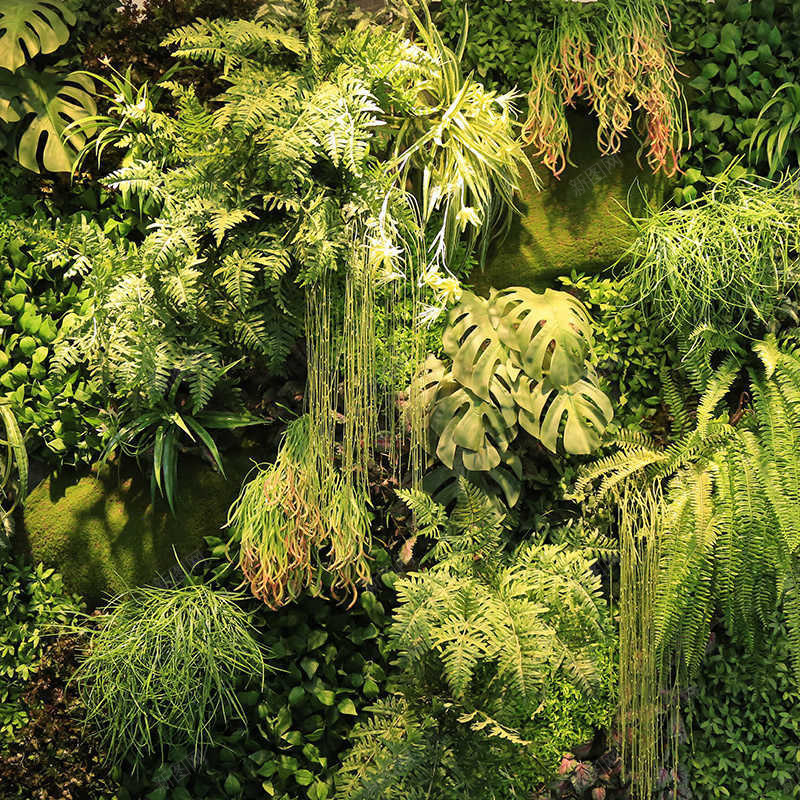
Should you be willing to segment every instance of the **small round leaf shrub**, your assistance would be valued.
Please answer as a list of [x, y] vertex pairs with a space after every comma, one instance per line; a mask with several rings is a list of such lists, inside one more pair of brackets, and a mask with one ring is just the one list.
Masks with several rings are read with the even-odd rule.
[[37, 670], [51, 627], [69, 622], [79, 609], [79, 599], [65, 592], [61, 576], [52, 569], [47, 569], [41, 564], [34, 566], [20, 559], [8, 560], [7, 554], [2, 554], [3, 560], [0, 570], [0, 744], [13, 737], [14, 731], [27, 724], [29, 716], [20, 698]]
[[714, 800], [718, 798], [758, 798], [762, 800], [785, 800], [800, 797], [800, 691], [792, 678], [787, 634], [780, 625], [765, 632], [765, 640], [752, 655], [727, 640], [721, 640], [715, 649], [705, 658], [690, 710], [687, 726], [691, 726], [691, 752], [683, 755], [688, 762], [689, 782], [693, 797]]

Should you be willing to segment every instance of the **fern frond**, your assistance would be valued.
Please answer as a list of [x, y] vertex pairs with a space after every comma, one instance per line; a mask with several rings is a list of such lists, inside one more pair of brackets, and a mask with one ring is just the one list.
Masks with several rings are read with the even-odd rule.
[[173, 49], [173, 56], [221, 67], [224, 75], [265, 53], [271, 53], [278, 49], [284, 49], [296, 54], [302, 53], [305, 49], [301, 40], [294, 34], [269, 27], [258, 21], [238, 20], [218, 20], [198, 19], [192, 24], [179, 28], [166, 37], [162, 44]]

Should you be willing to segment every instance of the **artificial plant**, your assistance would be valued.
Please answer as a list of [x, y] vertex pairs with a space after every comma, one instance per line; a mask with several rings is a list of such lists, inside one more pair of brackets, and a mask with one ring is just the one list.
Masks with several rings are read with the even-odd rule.
[[[365, 578], [367, 469], [377, 432], [376, 306], [382, 304], [391, 318], [396, 297], [409, 287], [417, 309], [442, 306], [458, 285], [445, 264], [453, 254], [453, 230], [474, 229], [477, 239], [493, 232], [498, 210], [493, 194], [510, 203], [524, 158], [516, 141], [510, 98], [497, 96], [461, 75], [458, 54], [446, 49], [429, 22], [416, 19], [425, 48], [381, 28], [358, 29], [331, 40], [322, 35], [315, 2], [307, 2], [303, 37], [275, 24], [275, 8], [254, 20], [200, 20], [173, 33], [166, 41], [178, 57], [208, 66], [222, 92], [210, 103], [201, 102], [192, 87], [169, 81], [177, 113], [157, 112], [151, 91], [133, 86], [128, 74], [109, 79], [109, 112], [86, 123], [99, 130], [90, 153], [121, 147], [127, 159], [105, 182], [146, 217], [149, 231], [140, 244], [121, 248], [119, 259], [93, 264], [86, 277], [95, 299], [94, 311], [78, 320], [60, 355], [65, 364], [83, 360], [114, 372], [113, 391], [122, 393], [130, 418], [157, 410], [169, 414], [169, 397], [188, 397], [192, 415], [203, 412], [231, 367], [231, 356], [246, 356], [262, 369], [279, 370], [300, 336], [305, 335], [308, 369], [306, 398], [309, 455], [300, 466], [288, 451], [284, 459], [309, 474], [306, 486], [321, 481], [320, 491], [306, 497], [325, 526], [338, 519], [361, 543], [333, 562], [342, 575]], [[261, 527], [246, 535], [265, 540], [248, 551], [267, 557], [273, 529]], [[283, 529], [287, 549], [305, 538], [297, 524]], [[407, 180], [423, 187], [418, 198], [407, 196]], [[426, 235], [439, 243], [432, 256], [427, 252]], [[272, 482], [277, 497], [292, 487]], [[339, 487], [353, 502], [340, 503]], [[266, 515], [247, 515], [252, 523]], [[341, 412], [342, 431], [334, 425]]]
[[139, 587], [116, 599], [94, 626], [85, 623], [76, 628], [90, 636], [79, 667], [73, 676], [86, 709], [87, 721], [97, 729], [110, 756], [116, 761], [128, 756], [139, 759], [155, 752], [163, 757], [170, 748], [183, 747], [198, 761], [209, 744], [212, 722], [232, 716], [243, 720], [245, 715], [237, 689], [241, 686], [262, 687], [267, 667], [263, 649], [253, 636], [254, 631], [247, 612], [238, 605], [239, 596], [201, 584], [178, 587]]
[[690, 338], [693, 332], [714, 331], [732, 347], [764, 334], [772, 326], [781, 306], [792, 300], [799, 276], [798, 265], [800, 202], [797, 177], [789, 175], [774, 183], [764, 183], [727, 173], [714, 180], [707, 193], [680, 207], [650, 208], [648, 215], [633, 220], [638, 235], [620, 261], [626, 261], [624, 280], [637, 303], [665, 329]]
[[548, 169], [558, 176], [569, 162], [570, 138], [566, 110], [584, 100], [597, 118], [597, 145], [603, 155], [617, 152], [632, 125], [635, 110], [642, 112], [636, 123], [642, 142], [641, 150], [652, 170], [675, 175], [683, 132], [683, 100], [667, 35], [668, 22], [663, 5], [655, 0], [601, 0], [591, 3], [558, 2], [550, 7], [554, 20], [537, 35], [531, 66], [532, 76], [523, 137]]
[[570, 294], [547, 289], [542, 295], [521, 286], [492, 292], [487, 299], [465, 291], [450, 312], [443, 340], [444, 361], [430, 355], [415, 380], [414, 395], [422, 406], [428, 447], [451, 472], [474, 475], [487, 474], [503, 491], [510, 506], [518, 499], [522, 466], [512, 447], [520, 427], [554, 454], [560, 444], [565, 453], [586, 454], [598, 448], [604, 430], [614, 415], [611, 403], [600, 387], [590, 360], [592, 345], [592, 323], [582, 303]]
[[779, 613], [786, 623], [795, 678], [800, 678], [800, 598], [797, 593], [797, 567], [800, 548], [797, 508], [800, 501], [800, 469], [796, 460], [800, 444], [800, 352], [771, 336], [753, 346], [758, 362], [747, 365], [730, 356], [715, 370], [708, 366], [709, 378], [693, 414], [669, 376], [665, 375], [666, 397], [672, 418], [673, 440], [664, 448], [642, 434], [623, 432], [617, 440], [618, 451], [583, 469], [574, 497], [585, 501], [611, 497], [620, 510], [623, 535], [623, 656], [630, 658], [621, 673], [628, 714], [621, 720], [632, 738], [642, 797], [653, 785], [660, 709], [669, 686], [675, 694], [666, 694], [674, 706], [680, 689], [697, 674], [706, 650], [713, 615], [719, 610], [729, 636], [752, 650], [761, 640], [763, 631]]
[[89, 129], [67, 131], [68, 126], [95, 114], [94, 83], [90, 77], [79, 71], [64, 73], [50, 66], [38, 71], [31, 62], [39, 54], [50, 54], [69, 40], [69, 27], [75, 24], [76, 18], [72, 5], [66, 0], [1, 0], [0, 7], [0, 117], [5, 124], [17, 124], [13, 149], [16, 158], [22, 166], [34, 172], [70, 172], [76, 155], [86, 143]]
[[[503, 550], [504, 517], [490, 498], [462, 479], [452, 515], [419, 490], [401, 494], [417, 516], [420, 535], [432, 539], [431, 568], [403, 577], [394, 582], [399, 601], [389, 631], [390, 643], [397, 654], [400, 671], [393, 696], [374, 705], [372, 719], [355, 727], [355, 746], [343, 761], [336, 796], [350, 800], [407, 797], [447, 798], [464, 795], [498, 798], [527, 794], [555, 773], [558, 754], [550, 764], [539, 761], [544, 736], [533, 742], [526, 735], [536, 731], [537, 715], [561, 680], [578, 687], [588, 702], [597, 701], [603, 691], [605, 654], [611, 637], [607, 608], [592, 560], [584, 553], [558, 545], [527, 544], [514, 553]], [[516, 768], [509, 772], [501, 766], [513, 758]]]

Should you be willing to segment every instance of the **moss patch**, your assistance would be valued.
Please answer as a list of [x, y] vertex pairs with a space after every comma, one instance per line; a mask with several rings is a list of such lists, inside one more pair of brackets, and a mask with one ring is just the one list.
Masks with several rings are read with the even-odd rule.
[[148, 476], [141, 474], [134, 464], [126, 463], [121, 470], [109, 468], [87, 474], [72, 472], [46, 479], [29, 494], [24, 506], [24, 525], [17, 538], [17, 546], [35, 560], [56, 568], [62, 573], [66, 587], [83, 595], [91, 605], [133, 586], [149, 583], [175, 565], [173, 546], [179, 555], [187, 555], [201, 548], [205, 536], [218, 535], [226, 520], [229, 506], [239, 490], [242, 479], [257, 456], [257, 451], [241, 451], [225, 458], [228, 481], [197, 458], [185, 457], [180, 464], [177, 516], [173, 517], [160, 496], [152, 505]]
[[507, 237], [490, 257], [483, 271], [476, 270], [471, 277], [480, 292], [485, 293], [490, 287], [501, 288], [518, 285], [540, 290], [553, 285], [557, 276], [568, 274], [572, 271], [596, 272], [609, 266], [620, 257], [633, 237], [633, 227], [625, 218], [625, 208], [637, 213], [643, 208], [642, 190], [655, 199], [663, 197], [667, 182], [642, 170], [637, 163], [635, 142], [628, 142], [619, 154], [601, 158], [597, 149], [595, 123], [587, 117], [575, 113], [570, 120], [573, 144], [571, 157], [577, 166], [569, 166], [558, 180], [545, 170], [537, 170], [543, 184], [541, 192], [536, 190], [529, 176], [524, 176], [522, 196], [518, 202], [521, 214]]

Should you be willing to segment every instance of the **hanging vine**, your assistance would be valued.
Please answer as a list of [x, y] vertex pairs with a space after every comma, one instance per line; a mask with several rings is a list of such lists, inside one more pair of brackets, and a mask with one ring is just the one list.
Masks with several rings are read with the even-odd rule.
[[580, 100], [586, 101], [598, 119], [597, 144], [603, 156], [617, 152], [630, 128], [634, 112], [642, 111], [637, 123], [643, 142], [640, 152], [654, 172], [661, 171], [670, 176], [675, 174], [683, 130], [683, 102], [676, 76], [676, 70], [666, 33], [669, 24], [665, 9], [658, 0], [602, 0], [586, 5], [573, 2], [561, 2], [552, 26], [539, 36], [532, 66], [532, 85], [529, 94], [529, 115], [523, 130], [523, 138], [552, 173], [558, 176], [570, 161], [570, 134], [566, 111]]

